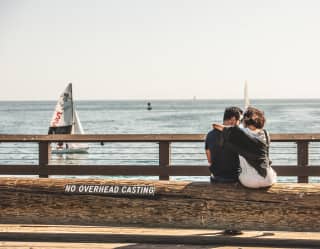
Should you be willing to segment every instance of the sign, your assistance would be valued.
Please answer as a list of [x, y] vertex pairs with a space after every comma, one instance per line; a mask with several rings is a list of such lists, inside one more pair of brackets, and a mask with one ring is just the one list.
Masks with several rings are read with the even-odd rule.
[[111, 195], [124, 196], [146, 197], [155, 195], [155, 186], [151, 185], [106, 185], [84, 184], [66, 184], [64, 190], [65, 193], [91, 194]]

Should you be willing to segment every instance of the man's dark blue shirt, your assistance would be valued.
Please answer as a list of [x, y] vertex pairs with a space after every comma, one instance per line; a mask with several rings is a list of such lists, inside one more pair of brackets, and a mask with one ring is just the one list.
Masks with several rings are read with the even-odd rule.
[[224, 143], [222, 134], [220, 131], [213, 129], [207, 135], [205, 143], [205, 149], [210, 150], [211, 158], [211, 163], [210, 170], [213, 175], [218, 178], [233, 179], [236, 181], [238, 178], [239, 170], [240, 168], [239, 155], [231, 150], [228, 146], [229, 145]]

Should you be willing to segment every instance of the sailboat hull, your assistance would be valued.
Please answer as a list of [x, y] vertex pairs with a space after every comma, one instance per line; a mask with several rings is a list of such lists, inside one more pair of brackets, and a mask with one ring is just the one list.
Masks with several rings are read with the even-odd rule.
[[54, 154], [86, 154], [90, 152], [88, 152], [89, 148], [90, 147], [81, 147], [77, 148], [55, 148], [51, 150], [51, 153]]

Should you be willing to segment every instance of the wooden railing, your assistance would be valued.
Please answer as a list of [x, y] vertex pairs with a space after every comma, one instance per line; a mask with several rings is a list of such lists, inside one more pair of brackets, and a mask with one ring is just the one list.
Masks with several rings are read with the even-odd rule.
[[[38, 164], [34, 165], [7, 165], [9, 164], [0, 165], [0, 175], [37, 175], [40, 177], [47, 177], [50, 175], [101, 175], [142, 176], [158, 176], [160, 180], [169, 180], [171, 176], [209, 176], [209, 171], [207, 165], [171, 165], [171, 143], [181, 143], [204, 142], [205, 134], [163, 134], [159, 135], [151, 134], [146, 135], [140, 134], [131, 134], [129, 135], [0, 135], [0, 143], [37, 143], [39, 148], [38, 153]], [[158, 165], [85, 165], [81, 164], [77, 165], [54, 165], [50, 164], [50, 154], [51, 148], [50, 144], [57, 141], [70, 142], [84, 142], [107, 143], [114, 142], [129, 143], [136, 142], [159, 143], [159, 161]], [[313, 165], [309, 166], [309, 142], [320, 142], [320, 134], [272, 134], [271, 137], [272, 142], [291, 142], [297, 144], [297, 165], [272, 165], [279, 176], [294, 176], [298, 177], [298, 182], [308, 182], [310, 176], [320, 176], [320, 167]]]

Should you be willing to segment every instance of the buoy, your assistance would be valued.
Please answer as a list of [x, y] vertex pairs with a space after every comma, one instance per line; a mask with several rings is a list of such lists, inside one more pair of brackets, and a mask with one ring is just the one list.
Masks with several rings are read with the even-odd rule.
[[152, 110], [151, 103], [149, 102], [146, 104], [148, 105], [147, 110]]

